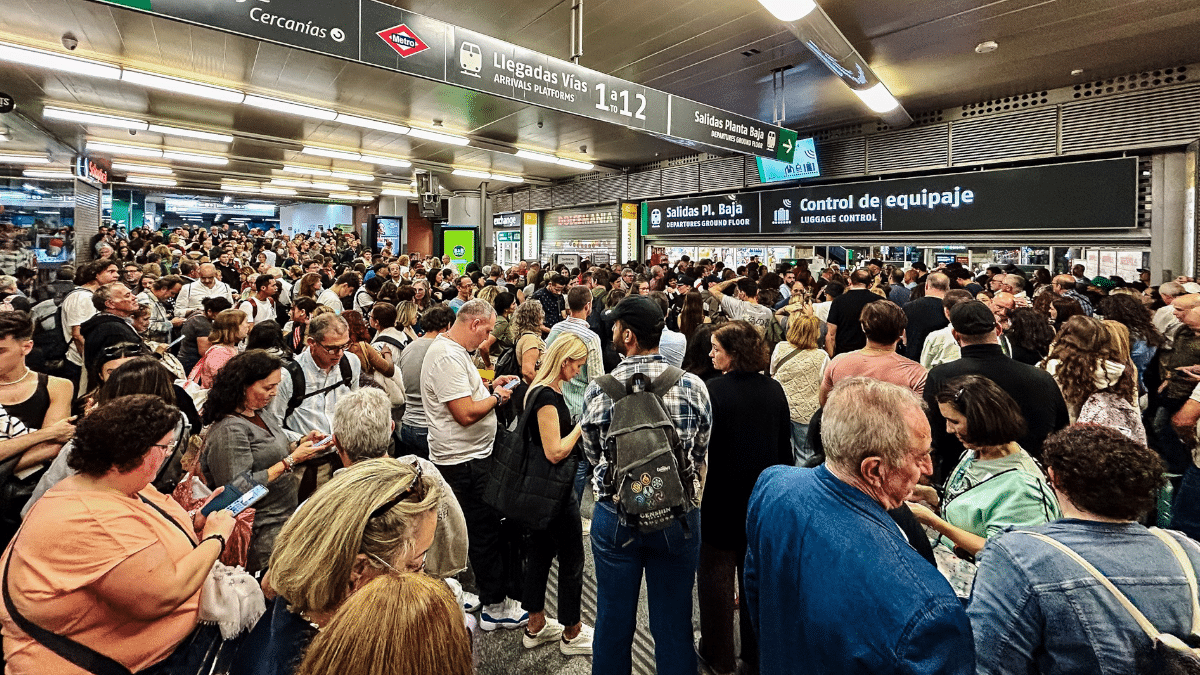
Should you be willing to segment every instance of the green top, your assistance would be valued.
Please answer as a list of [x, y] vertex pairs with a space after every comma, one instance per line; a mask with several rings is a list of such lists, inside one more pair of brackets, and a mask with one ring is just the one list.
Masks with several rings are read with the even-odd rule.
[[[1027, 452], [1022, 449], [1015, 453], [999, 459], [979, 460], [974, 450], [968, 450], [947, 480], [943, 506], [943, 517], [952, 525], [985, 538], [990, 538], [1009, 526], [1034, 526], [1061, 518], [1062, 514], [1055, 495], [1047, 484], [1040, 468]], [[953, 543], [942, 537], [942, 543], [953, 549]]]

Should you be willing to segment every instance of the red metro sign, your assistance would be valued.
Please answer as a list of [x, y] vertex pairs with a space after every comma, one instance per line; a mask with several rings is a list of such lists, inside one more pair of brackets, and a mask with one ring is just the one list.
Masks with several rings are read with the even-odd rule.
[[410, 29], [404, 24], [402, 24], [376, 33], [380, 37], [402, 57], [407, 58], [428, 49], [428, 45], [423, 41]]

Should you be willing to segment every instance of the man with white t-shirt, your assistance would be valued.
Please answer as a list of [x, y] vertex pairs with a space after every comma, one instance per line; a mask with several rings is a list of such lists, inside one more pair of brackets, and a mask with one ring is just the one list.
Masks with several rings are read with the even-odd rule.
[[[175, 309], [175, 317], [186, 317], [198, 311], [202, 311], [202, 303], [204, 299], [211, 297], [224, 297], [234, 303], [234, 294], [230, 287], [220, 280], [216, 267], [210, 263], [204, 263], [199, 266], [199, 280], [184, 286], [176, 298]], [[181, 271], [186, 273], [181, 264]]]
[[97, 260], [82, 266], [76, 277], [77, 288], [65, 297], [61, 306], [61, 326], [69, 348], [61, 375], [75, 383], [77, 394], [80, 390], [83, 369], [84, 340], [80, 326], [98, 312], [92, 302], [92, 296], [95, 290], [101, 286], [118, 281], [121, 274], [116, 263], [109, 260]]
[[277, 289], [277, 283], [273, 277], [268, 274], [258, 275], [255, 281], [256, 295], [238, 305], [238, 309], [246, 313], [248, 322], [251, 327], [255, 324], [265, 321], [276, 319], [276, 302], [274, 296]]
[[495, 325], [496, 311], [489, 302], [474, 298], [462, 305], [450, 329], [433, 340], [423, 360], [421, 371], [421, 397], [428, 423], [428, 441], [430, 457], [458, 499], [466, 518], [469, 537], [469, 558], [475, 572], [483, 609], [479, 626], [488, 631], [501, 627], [514, 629], [527, 624], [528, 615], [514, 598], [521, 596], [520, 531], [501, 521], [501, 515], [482, 500], [497, 428], [496, 408], [505, 403], [512, 394], [503, 385], [517, 378], [503, 375], [494, 381], [490, 393], [472, 360], [471, 353], [487, 339]]

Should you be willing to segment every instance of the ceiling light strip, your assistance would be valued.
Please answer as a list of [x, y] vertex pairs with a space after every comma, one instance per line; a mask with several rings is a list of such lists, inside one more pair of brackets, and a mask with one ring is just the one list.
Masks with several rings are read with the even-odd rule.
[[106, 79], [120, 79], [121, 68], [93, 60], [57, 54], [52, 52], [9, 44], [0, 44], [0, 60], [32, 66], [67, 72], [69, 73]]
[[246, 97], [245, 93], [233, 89], [200, 83], [188, 80], [155, 74], [137, 70], [123, 69], [121, 73], [121, 80], [146, 87], [230, 103], [242, 103]]
[[232, 135], [202, 131], [155, 124], [149, 124], [147, 130], [151, 132], [166, 135], [193, 138], [228, 144], [232, 143], [234, 139]]
[[66, 109], [53, 106], [45, 106], [43, 110], [43, 117], [50, 119], [75, 122], [83, 124], [133, 130], [146, 130], [149, 126], [147, 122], [141, 120], [110, 115], [93, 113]]
[[243, 103], [250, 106], [262, 108], [276, 112], [296, 115], [329, 121], [333, 121], [337, 117], [337, 113], [332, 110], [288, 101], [280, 99], [255, 95], [246, 95]]
[[173, 172], [169, 167], [121, 162], [112, 162], [112, 169], [120, 171], [139, 172], [147, 174], [171, 176]]
[[0, 154], [0, 163], [7, 164], [48, 164], [50, 160], [47, 156], [43, 155], [17, 154]]

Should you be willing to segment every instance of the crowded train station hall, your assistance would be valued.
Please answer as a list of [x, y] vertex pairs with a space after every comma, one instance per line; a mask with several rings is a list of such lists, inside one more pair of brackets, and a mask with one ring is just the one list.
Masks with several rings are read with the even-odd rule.
[[6, 675], [1200, 675], [1200, 41], [1200, 3], [1187, 0], [589, 0], [0, 0], [0, 662]]

